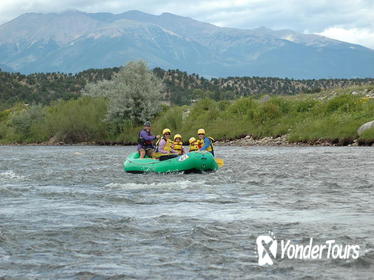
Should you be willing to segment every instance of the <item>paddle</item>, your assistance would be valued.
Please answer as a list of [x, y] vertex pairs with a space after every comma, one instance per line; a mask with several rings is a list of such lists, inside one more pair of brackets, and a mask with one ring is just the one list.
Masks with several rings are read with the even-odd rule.
[[217, 163], [220, 168], [224, 166], [224, 160], [220, 158], [215, 158], [216, 163]]

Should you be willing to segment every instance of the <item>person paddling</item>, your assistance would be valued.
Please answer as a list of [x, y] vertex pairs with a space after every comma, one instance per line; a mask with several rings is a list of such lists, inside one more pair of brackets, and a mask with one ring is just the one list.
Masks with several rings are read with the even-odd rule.
[[138, 143], [137, 149], [140, 155], [140, 158], [144, 158], [147, 154], [148, 157], [152, 157], [154, 153], [155, 149], [153, 142], [156, 138], [157, 139], [161, 137], [159, 135], [155, 136], [151, 134], [151, 123], [147, 120], [144, 124], [144, 129], [139, 132]]
[[205, 129], [201, 129], [198, 129], [198, 135], [199, 139], [197, 141], [198, 147], [200, 151], [206, 151], [210, 152], [214, 156], [213, 140], [214, 139], [210, 137], [206, 137]]

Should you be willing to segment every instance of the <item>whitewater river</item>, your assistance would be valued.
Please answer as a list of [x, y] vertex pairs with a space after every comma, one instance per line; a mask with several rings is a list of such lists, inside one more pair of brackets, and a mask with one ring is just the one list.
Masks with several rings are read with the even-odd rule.
[[[374, 147], [217, 147], [217, 155], [225, 159], [225, 167], [214, 174], [126, 174], [122, 169], [123, 160], [135, 147], [64, 146], [60, 147], [2, 146], [0, 150], [0, 279], [300, 279], [374, 279]], [[314, 245], [326, 244], [327, 240], [335, 240], [335, 244], [359, 246], [359, 258], [334, 259], [323, 254], [320, 260], [281, 258], [281, 240], [289, 240], [292, 246], [309, 244], [311, 238]], [[276, 257], [272, 256], [269, 246], [264, 248], [274, 265], [259, 266], [256, 240], [259, 235], [268, 235], [278, 242]]]

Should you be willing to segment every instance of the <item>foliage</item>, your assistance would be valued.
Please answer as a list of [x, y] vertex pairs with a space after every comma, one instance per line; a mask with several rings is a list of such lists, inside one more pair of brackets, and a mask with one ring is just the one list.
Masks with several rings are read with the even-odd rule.
[[61, 101], [47, 108], [46, 116], [44, 121], [41, 125], [51, 137], [55, 137], [57, 141], [62, 141], [66, 143], [72, 143], [94, 141], [103, 139], [106, 134], [106, 126], [104, 119], [107, 109], [106, 100], [98, 98], [83, 97], [77, 100]]
[[131, 62], [117, 73], [111, 80], [104, 80], [97, 83], [91, 83], [87, 85], [82, 94], [95, 97], [103, 97], [108, 99], [108, 105], [107, 120], [111, 122], [122, 123], [127, 120], [132, 121], [137, 124], [153, 118], [161, 109], [161, 100], [163, 87], [161, 81], [149, 70], [144, 62], [140, 61], [136, 62]]
[[[358, 90], [364, 89], [374, 91], [374, 79], [342, 79], [298, 80], [267, 77], [235, 77], [207, 79], [196, 74], [190, 74], [177, 70], [164, 70], [160, 68], [156, 68], [151, 72], [162, 81], [165, 87], [165, 94], [164, 98], [174, 105], [189, 105], [199, 99], [209, 98], [217, 101], [222, 100], [233, 100], [242, 97], [255, 97], [263, 94], [278, 95], [294, 95], [302, 93], [314, 94], [330, 90], [339, 94], [348, 92], [352, 86], [356, 86]], [[9, 73], [0, 71], [0, 111], [8, 108], [19, 102], [30, 104], [40, 104], [47, 105], [56, 100], [66, 100], [79, 98], [82, 90], [89, 83], [96, 83], [114, 78], [121, 68], [115, 67], [102, 69], [89, 69], [76, 74], [56, 73], [36, 73], [28, 75], [17, 73]]]
[[[285, 79], [261, 78], [246, 78], [206, 79], [194, 74], [190, 75], [180, 71], [156, 69], [150, 71], [143, 62], [133, 62], [123, 68], [101, 71], [92, 69], [76, 75], [70, 75], [57, 73], [23, 76], [18, 73], [8, 74], [0, 73], [0, 79], [8, 76], [0, 86], [11, 87], [0, 93], [0, 100], [7, 100], [0, 106], [0, 143], [23, 143], [58, 142], [73, 143], [84, 142], [107, 143], [136, 143], [138, 133], [144, 120], [152, 120], [154, 134], [160, 134], [163, 128], [169, 127], [173, 133], [180, 133], [186, 142], [190, 136], [195, 136], [198, 128], [205, 128], [209, 135], [217, 139], [232, 139], [248, 135], [256, 137], [287, 135], [290, 142], [314, 142], [324, 140], [340, 143], [350, 143], [356, 138], [365, 143], [374, 143], [374, 133], [371, 129], [358, 138], [356, 130], [365, 122], [374, 120], [374, 99], [368, 94], [350, 94], [356, 90], [368, 93], [374, 90], [374, 86], [351, 88], [344, 88], [348, 80], [309, 80], [298, 81]], [[283, 88], [286, 93], [289, 89], [284, 84], [295, 85], [298, 89], [307, 84], [323, 89], [341, 83], [343, 88], [312, 94], [258, 97], [253, 94], [261, 92], [260, 87], [271, 91], [276, 87]], [[181, 106], [160, 104], [169, 98], [173, 103], [190, 104]], [[349, 80], [353, 83], [369, 82], [372, 80]], [[163, 96], [161, 79], [166, 86], [166, 92]], [[44, 95], [37, 93], [42, 87], [46, 90]], [[78, 92], [85, 86], [83, 97]], [[66, 95], [73, 88], [73, 97]], [[10, 82], [14, 77], [18, 82]], [[28, 104], [18, 100], [28, 100]], [[16, 94], [10, 94], [12, 89]], [[259, 90], [254, 90], [257, 85]]]
[[105, 100], [97, 98], [83, 97], [77, 100], [59, 101], [48, 107], [43, 107], [39, 105], [23, 107], [17, 106], [12, 108], [11, 112], [6, 119], [0, 122], [0, 141], [3, 143], [34, 143], [45, 142], [52, 138], [54, 143], [60, 141], [67, 143], [74, 143], [92, 141], [99, 141], [105, 138], [107, 133], [106, 128], [107, 127], [103, 120], [107, 109]]
[[43, 119], [44, 115], [42, 110], [42, 106], [38, 105], [34, 105], [19, 111], [15, 112], [11, 117], [9, 122], [10, 126], [14, 129], [14, 135], [17, 135], [14, 140], [22, 141], [22, 138], [30, 140], [33, 140], [32, 133], [32, 128], [35, 123], [39, 122]]

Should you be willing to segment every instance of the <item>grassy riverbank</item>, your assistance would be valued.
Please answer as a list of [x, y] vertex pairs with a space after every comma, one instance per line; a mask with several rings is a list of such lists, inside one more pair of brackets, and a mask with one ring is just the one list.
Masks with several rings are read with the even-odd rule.
[[[371, 144], [374, 140], [374, 131], [367, 131], [360, 138], [357, 134], [357, 128], [365, 122], [374, 120], [374, 99], [369, 96], [374, 93], [374, 87], [359, 87], [332, 91], [311, 95], [286, 96], [251, 98], [242, 98], [231, 101], [216, 101], [209, 99], [203, 99], [190, 106], [178, 106], [166, 107], [152, 120], [154, 133], [158, 134], [163, 128], [168, 127], [175, 133], [181, 133], [186, 141], [191, 136], [195, 136], [197, 128], [204, 127], [211, 136], [218, 140], [231, 140], [250, 135], [255, 139], [284, 136], [291, 143], [300, 143], [317, 144], [323, 142], [329, 142], [344, 145], [350, 144], [356, 139], [362, 144]], [[0, 112], [0, 144], [29, 143], [67, 143], [71, 144], [84, 142], [102, 144], [126, 144], [137, 143], [137, 133], [141, 126], [130, 121], [113, 122], [106, 120], [108, 102], [103, 98], [95, 98], [86, 96], [75, 100], [59, 101], [47, 106], [19, 104]]]
[[[220, 140], [234, 139], [249, 135], [256, 139], [271, 137], [275, 138], [285, 135], [289, 143], [299, 143], [318, 144], [324, 142], [336, 143], [342, 145], [350, 144], [356, 139], [362, 144], [371, 142], [374, 138], [374, 131], [369, 131], [360, 137], [357, 134], [357, 128], [366, 122], [374, 119], [374, 99], [359, 95], [352, 95], [350, 89], [344, 92], [336, 93], [336, 97], [331, 97], [331, 93], [324, 93], [313, 96], [309, 95], [277, 97], [257, 99], [243, 98], [232, 102], [203, 100], [189, 108], [174, 108], [159, 118], [157, 123], [158, 129], [170, 123], [176, 114], [178, 121], [171, 127], [184, 135], [193, 135], [198, 127], [205, 127], [210, 135]], [[184, 120], [182, 116], [187, 112], [191, 112]]]

